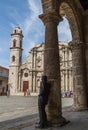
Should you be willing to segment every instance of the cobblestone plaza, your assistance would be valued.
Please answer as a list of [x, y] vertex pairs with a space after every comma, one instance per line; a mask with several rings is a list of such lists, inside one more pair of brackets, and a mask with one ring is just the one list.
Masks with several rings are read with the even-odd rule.
[[[36, 130], [35, 127], [35, 122], [38, 121], [38, 117], [37, 100], [37, 96], [31, 96], [27, 97], [21, 96], [12, 96], [8, 98], [5, 96], [1, 96], [0, 101], [0, 130]], [[66, 119], [70, 120], [70, 123], [65, 126], [61, 127], [57, 126], [48, 128], [47, 130], [75, 130], [73, 129], [79, 130], [83, 130], [84, 127], [86, 130], [88, 129], [87, 125], [87, 121], [88, 117], [87, 111], [83, 111], [79, 112], [72, 111], [73, 98], [62, 98], [63, 115]]]
[[0, 122], [3, 121], [7, 120], [12, 119], [23, 116], [30, 115], [37, 113], [37, 97], [30, 97], [16, 96], [12, 96], [8, 98], [5, 96], [1, 96], [0, 99]]
[[[37, 96], [30, 96], [26, 97], [22, 96], [12, 96], [8, 98], [5, 96], [1, 96], [0, 99], [0, 122], [7, 120], [14, 119], [20, 117], [26, 116], [34, 114], [37, 114], [38, 112], [37, 101], [37, 99], [38, 101]], [[66, 103], [66, 99], [62, 100], [63, 102], [63, 106], [67, 106], [72, 105], [72, 99], [69, 98], [68, 101], [68, 103]]]

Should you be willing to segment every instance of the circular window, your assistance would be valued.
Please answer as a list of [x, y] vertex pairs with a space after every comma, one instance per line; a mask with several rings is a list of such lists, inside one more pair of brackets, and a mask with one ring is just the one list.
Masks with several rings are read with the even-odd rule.
[[24, 73], [24, 77], [28, 77], [28, 73]]

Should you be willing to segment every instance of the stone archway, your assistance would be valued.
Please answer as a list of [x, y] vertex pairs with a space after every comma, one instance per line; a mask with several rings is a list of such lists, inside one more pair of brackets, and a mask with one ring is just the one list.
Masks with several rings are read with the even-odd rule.
[[74, 7], [71, 2], [68, 1], [70, 0], [65, 0], [67, 1], [62, 1], [60, 5], [59, 12], [61, 16], [64, 16], [65, 15], [70, 25], [70, 28], [72, 33], [72, 37], [73, 41], [80, 41], [78, 42], [82, 41], [82, 39], [81, 35], [82, 37], [81, 33], [81, 29], [80, 26], [81, 28], [79, 21], [78, 16], [75, 11]]
[[82, 31], [81, 24], [82, 20], [81, 22], [81, 16], [80, 18], [79, 14], [75, 8], [74, 4], [73, 2], [68, 0], [66, 1], [62, 0], [61, 4], [60, 5], [60, 15], [64, 15], [64, 14], [66, 15], [70, 25], [70, 27], [72, 34], [72, 43], [70, 44], [72, 49], [72, 54], [73, 70], [73, 75], [74, 91], [74, 105], [75, 109], [83, 109], [87, 108], [87, 98], [86, 83], [84, 78], [85, 76], [85, 66], [84, 61], [85, 63], [84, 50], [84, 46], [85, 46], [83, 42]]
[[[77, 109], [83, 109], [87, 108], [87, 101], [86, 84], [84, 78], [84, 72], [85, 74], [84, 67], [85, 67], [83, 63], [84, 55], [84, 51], [82, 33], [81, 22], [81, 18], [77, 12], [77, 9], [79, 8], [76, 7], [78, 3], [73, 2], [73, 0], [66, 0], [68, 1], [62, 0], [52, 0], [46, 1], [48, 0], [42, 0], [43, 12], [43, 14], [39, 16], [42, 20], [45, 26], [45, 45], [44, 64], [44, 73], [48, 78], [48, 82], [50, 82], [51, 86], [51, 91], [48, 106], [47, 108], [48, 120], [52, 122], [53, 123], [60, 123], [65, 122], [65, 120], [62, 116], [61, 101], [61, 89], [60, 64], [58, 50], [58, 43], [57, 26], [62, 19], [61, 15], [65, 12], [69, 21], [72, 33], [73, 40], [71, 44], [72, 49], [73, 63], [73, 68], [74, 86], [74, 94], [75, 92], [74, 101], [74, 107]], [[81, 11], [80, 9], [79, 11]]]

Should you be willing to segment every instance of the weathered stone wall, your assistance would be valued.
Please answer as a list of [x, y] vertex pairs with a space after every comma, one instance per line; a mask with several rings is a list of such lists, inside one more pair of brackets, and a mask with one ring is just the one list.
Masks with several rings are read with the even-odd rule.
[[82, 42], [78, 43], [75, 43], [75, 40], [72, 44], [72, 55], [73, 69], [73, 81], [74, 83], [73, 88], [74, 86], [73, 90], [74, 88], [74, 107], [77, 109], [83, 109], [87, 107], [87, 95], [86, 82], [85, 78], [86, 80], [85, 73], [85, 69], [84, 58], [83, 51], [84, 51], [83, 49], [84, 47]]
[[84, 22], [83, 27], [83, 33], [84, 39], [85, 49], [85, 53], [86, 65], [86, 69], [87, 83], [87, 96], [88, 94], [88, 10], [84, 13], [83, 20], [83, 24]]
[[47, 13], [54, 10], [57, 12], [58, 12], [58, 6], [59, 4], [57, 0], [40, 0], [42, 1], [43, 13]]

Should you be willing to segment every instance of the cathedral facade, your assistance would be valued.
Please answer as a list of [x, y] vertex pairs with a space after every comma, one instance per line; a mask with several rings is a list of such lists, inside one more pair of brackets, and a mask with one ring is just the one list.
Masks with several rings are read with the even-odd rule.
[[[22, 63], [22, 41], [23, 37], [22, 30], [21, 31], [20, 27], [15, 27], [15, 28], [12, 34], [11, 33], [12, 42], [11, 40], [10, 57], [9, 75], [9, 84], [11, 92], [11, 95], [21, 92], [22, 92], [29, 89], [31, 93], [38, 93], [39, 91], [41, 77], [43, 73], [44, 69], [44, 43], [35, 45], [35, 47], [34, 47], [30, 50], [29, 54], [26, 59], [25, 62]], [[59, 42], [58, 44], [58, 48], [60, 52], [60, 64], [61, 82], [61, 88], [62, 92], [73, 91], [73, 84], [72, 67], [72, 56], [71, 49], [69, 45], [69, 43], [63, 42]]]

